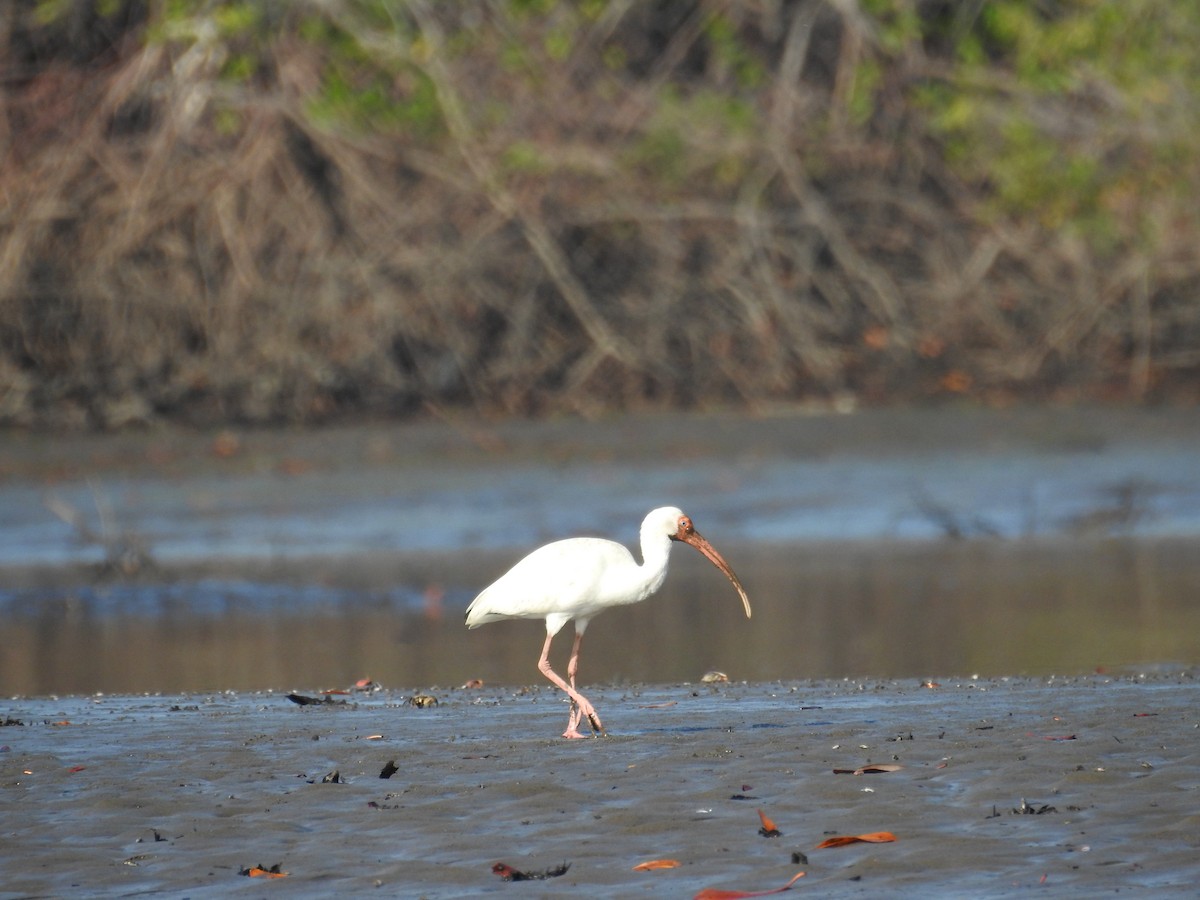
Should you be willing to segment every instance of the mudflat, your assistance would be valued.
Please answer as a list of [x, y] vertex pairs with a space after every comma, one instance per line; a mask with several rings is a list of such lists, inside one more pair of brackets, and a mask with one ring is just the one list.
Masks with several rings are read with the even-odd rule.
[[[761, 891], [781, 887], [802, 870], [789, 895], [839, 897], [1170, 896], [1195, 896], [1200, 879], [1200, 690], [1195, 669], [1034, 679], [846, 680], [719, 684], [591, 685], [585, 689], [609, 728], [606, 738], [561, 740], [568, 708], [550, 688], [427, 688], [437, 705], [413, 705], [411, 691], [394, 688], [325, 695], [331, 702], [300, 705], [274, 692], [14, 698], [0, 702], [0, 896], [273, 896], [520, 897], [597, 896], [691, 897], [706, 889]], [[568, 867], [562, 875], [512, 884], [492, 874], [498, 861], [530, 874]], [[818, 849], [830, 837], [889, 832], [896, 840]], [[676, 867], [642, 871], [634, 867], [650, 860], [674, 860]], [[760, 810], [780, 834], [764, 837]], [[852, 774], [869, 764], [885, 764], [886, 772]]]

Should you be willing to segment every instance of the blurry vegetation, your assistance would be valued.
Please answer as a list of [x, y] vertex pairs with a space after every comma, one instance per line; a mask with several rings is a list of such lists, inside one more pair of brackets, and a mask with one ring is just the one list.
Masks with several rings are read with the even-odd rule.
[[15, 0], [0, 13], [0, 424], [114, 428], [151, 421], [315, 422], [346, 414], [411, 415], [428, 408], [520, 415], [733, 404], [755, 409], [802, 402], [882, 404], [963, 396], [980, 402], [1197, 399], [1200, 388], [1200, 103], [1200, 7], [1171, 0], [802, 0], [756, 4], [617, 0], [313, 0]]

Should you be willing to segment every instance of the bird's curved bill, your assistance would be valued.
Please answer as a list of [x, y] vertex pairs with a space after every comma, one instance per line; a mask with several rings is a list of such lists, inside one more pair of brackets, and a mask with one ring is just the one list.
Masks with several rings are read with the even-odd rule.
[[747, 595], [738, 578], [729, 565], [711, 544], [697, 532], [693, 530], [688, 534], [680, 539], [694, 547], [707, 557], [714, 565], [724, 573], [736, 589], [742, 600], [747, 618], [751, 618], [751, 606]]

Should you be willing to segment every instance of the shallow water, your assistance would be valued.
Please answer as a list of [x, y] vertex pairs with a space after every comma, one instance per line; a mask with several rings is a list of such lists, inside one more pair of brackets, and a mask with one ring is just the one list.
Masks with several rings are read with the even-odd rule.
[[[0, 728], [1, 897], [150, 894], [203, 897], [241, 893], [315, 897], [369, 893], [430, 897], [690, 896], [705, 888], [766, 890], [805, 870], [792, 895], [830, 897], [999, 897], [1194, 896], [1200, 874], [1198, 684], [1191, 670], [1168, 674], [1049, 679], [940, 679], [935, 687], [879, 680], [600, 686], [589, 692], [609, 728], [608, 738], [568, 742], [557, 737], [568, 709], [551, 690], [446, 690], [433, 709], [406, 705], [403, 690], [350, 695], [343, 704], [298, 707], [276, 693], [232, 693], [14, 700], [0, 706], [10, 725]], [[504, 884], [490, 872], [498, 860], [528, 871], [570, 863], [567, 874], [549, 881]], [[896, 841], [818, 850], [825, 837], [884, 831]], [[836, 775], [833, 770], [886, 762], [903, 768], [877, 775]], [[257, 864], [289, 873], [279, 884], [237, 874]], [[635, 864], [664, 857], [681, 863], [674, 869], [638, 873]], [[783, 832], [776, 839], [760, 836], [759, 809]], [[389, 761], [399, 769], [388, 781], [379, 776]], [[335, 770], [344, 783], [320, 783]]]
[[[1109, 540], [1083, 542], [977, 542], [805, 546], [784, 550], [735, 546], [726, 550], [754, 601], [754, 618], [746, 620], [731, 586], [697, 554], [677, 548], [668, 583], [659, 596], [636, 606], [604, 613], [591, 624], [584, 647], [581, 683], [692, 681], [711, 668], [737, 679], [766, 680], [838, 675], [918, 678], [936, 671], [983, 675], [1077, 673], [1137, 665], [1186, 664], [1200, 658], [1200, 569], [1193, 541]], [[460, 685], [471, 678], [504, 685], [541, 682], [535, 664], [544, 634], [541, 622], [501, 622], [468, 632], [461, 613], [476, 590], [508, 565], [503, 553], [463, 564], [446, 557], [345, 559], [221, 577], [77, 586], [33, 586], [0, 592], [4, 639], [0, 680], [8, 694], [346, 686], [366, 676], [384, 684]], [[570, 629], [559, 637], [554, 662], [561, 666], [570, 643]]]

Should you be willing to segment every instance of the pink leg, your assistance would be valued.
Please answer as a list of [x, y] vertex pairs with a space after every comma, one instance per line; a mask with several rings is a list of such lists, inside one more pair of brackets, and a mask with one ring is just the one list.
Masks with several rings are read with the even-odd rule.
[[[548, 633], [538, 665], [539, 670], [552, 682], [569, 695], [578, 711], [573, 710], [567, 731], [562, 735], [567, 738], [584, 738], [578, 731], [577, 726], [584, 716], [595, 731], [603, 734], [603, 726], [591, 703], [551, 669], [548, 656], [553, 636]], [[576, 657], [578, 648], [576, 645]]]
[[[568, 664], [567, 673], [569, 682], [572, 688], [576, 688], [576, 677], [579, 665], [579, 656], [582, 634], [576, 631], [572, 652]], [[567, 731], [575, 731], [582, 720], [582, 713], [578, 704], [572, 702], [568, 727]]]

